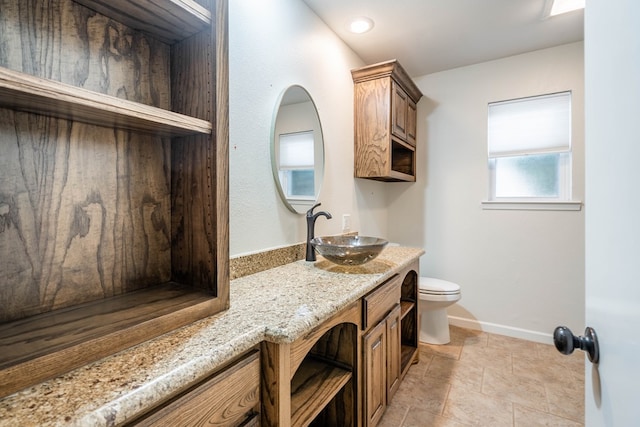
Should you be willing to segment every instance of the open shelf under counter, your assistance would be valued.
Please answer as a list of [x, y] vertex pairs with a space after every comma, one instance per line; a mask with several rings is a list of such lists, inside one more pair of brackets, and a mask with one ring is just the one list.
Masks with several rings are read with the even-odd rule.
[[152, 35], [160, 40], [170, 43], [185, 39], [203, 30], [211, 28], [212, 16], [209, 10], [193, 0], [73, 0], [83, 5], [130, 27]]
[[415, 302], [406, 300], [402, 300], [401, 303], [401, 319], [404, 319], [416, 305]]
[[406, 372], [411, 364], [412, 360], [414, 360], [414, 357], [418, 351], [418, 348], [410, 345], [403, 344], [401, 347], [401, 370], [403, 377]]
[[27, 74], [0, 67], [0, 107], [82, 122], [91, 124], [141, 132], [170, 137], [202, 134], [209, 135], [213, 130], [210, 122], [159, 108], [95, 92], [56, 81], [35, 77]]
[[351, 371], [324, 361], [308, 357], [297, 370], [291, 382], [291, 426], [296, 427], [307, 427], [314, 419], [337, 394], [354, 376]]
[[48, 312], [0, 325], [0, 398], [37, 382], [42, 381], [81, 366], [186, 325], [215, 313], [215, 300], [210, 293], [201, 291], [172, 282], [68, 308]]

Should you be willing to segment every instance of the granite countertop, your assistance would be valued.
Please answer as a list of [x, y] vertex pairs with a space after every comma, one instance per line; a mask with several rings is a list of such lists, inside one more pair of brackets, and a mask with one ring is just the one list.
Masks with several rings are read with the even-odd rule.
[[346, 267], [335, 265], [321, 258], [316, 263], [298, 261], [230, 281], [230, 310], [201, 320], [50, 380], [25, 389], [0, 400], [0, 426], [110, 426], [120, 424], [135, 417], [185, 386], [195, 382], [265, 340], [277, 343], [292, 342], [370, 291], [424, 253], [420, 248], [388, 247], [374, 260], [362, 266]]

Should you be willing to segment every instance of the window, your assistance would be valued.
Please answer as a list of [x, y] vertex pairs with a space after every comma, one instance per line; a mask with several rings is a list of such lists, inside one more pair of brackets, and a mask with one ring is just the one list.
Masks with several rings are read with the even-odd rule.
[[286, 199], [313, 200], [315, 196], [314, 146], [314, 136], [313, 131], [306, 131], [279, 135], [279, 154], [278, 171]]
[[490, 174], [490, 201], [569, 201], [571, 197], [571, 92], [553, 94], [492, 103], [488, 107], [488, 158]]

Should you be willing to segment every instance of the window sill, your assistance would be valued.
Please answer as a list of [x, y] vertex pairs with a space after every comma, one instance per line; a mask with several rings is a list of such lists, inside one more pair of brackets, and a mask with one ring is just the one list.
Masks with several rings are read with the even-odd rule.
[[582, 207], [582, 201], [489, 201], [481, 201], [482, 209], [487, 210], [544, 210], [567, 211], [580, 211]]

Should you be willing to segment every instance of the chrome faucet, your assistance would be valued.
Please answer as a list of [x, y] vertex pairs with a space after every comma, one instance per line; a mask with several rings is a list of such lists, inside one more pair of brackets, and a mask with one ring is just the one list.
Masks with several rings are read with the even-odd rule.
[[330, 213], [323, 211], [318, 212], [314, 214], [313, 211], [315, 208], [321, 205], [319, 202], [306, 212], [307, 229], [306, 252], [306, 261], [316, 261], [316, 255], [312, 246], [310, 242], [314, 237], [314, 228], [316, 219], [320, 216], [324, 216], [328, 219], [331, 219], [332, 217]]

